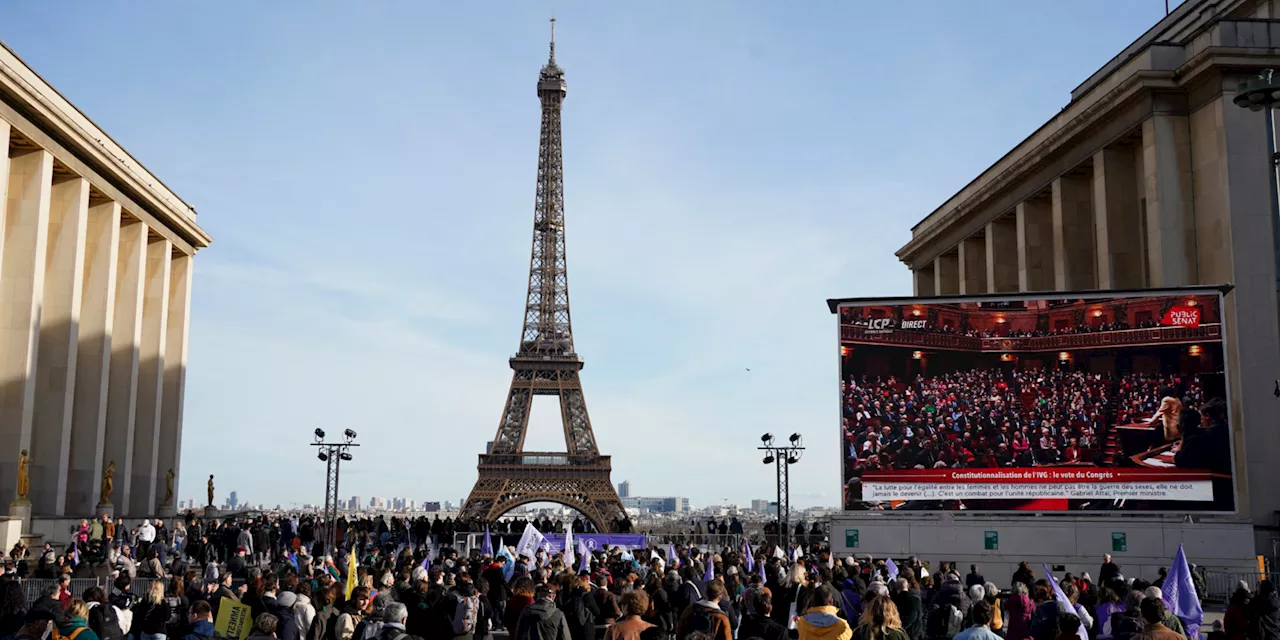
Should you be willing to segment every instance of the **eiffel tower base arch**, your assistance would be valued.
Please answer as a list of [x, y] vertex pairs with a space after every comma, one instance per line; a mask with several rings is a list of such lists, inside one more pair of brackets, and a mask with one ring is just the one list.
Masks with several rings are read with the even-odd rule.
[[567, 456], [563, 454], [544, 454], [524, 452], [516, 455], [481, 455], [480, 477], [467, 499], [459, 518], [492, 522], [513, 509], [536, 502], [552, 502], [575, 509], [591, 522], [599, 532], [614, 532], [618, 521], [624, 516], [620, 500], [610, 481], [610, 461], [608, 456]]

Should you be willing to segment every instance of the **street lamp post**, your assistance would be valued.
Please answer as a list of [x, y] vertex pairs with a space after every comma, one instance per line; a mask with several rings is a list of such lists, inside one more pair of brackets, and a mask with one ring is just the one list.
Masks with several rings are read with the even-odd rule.
[[1280, 100], [1280, 79], [1275, 77], [1273, 70], [1267, 68], [1256, 78], [1240, 84], [1234, 100], [1235, 104], [1253, 111], [1265, 111], [1266, 140], [1268, 147], [1270, 190], [1269, 194], [1273, 224], [1273, 245], [1276, 252], [1276, 261], [1277, 291], [1280, 291], [1280, 177], [1277, 173], [1280, 169], [1280, 156], [1277, 152], [1277, 126], [1275, 120], [1275, 106]]
[[315, 428], [313, 446], [320, 447], [317, 458], [327, 464], [324, 514], [326, 546], [331, 550], [335, 545], [337, 512], [340, 472], [340, 462], [353, 460], [349, 448], [361, 446], [353, 442], [357, 435], [355, 431], [348, 429], [343, 432], [344, 442], [325, 442], [325, 432], [319, 428]]
[[801, 435], [793, 433], [789, 439], [789, 444], [775, 444], [772, 433], [767, 433], [761, 436], [762, 446], [757, 449], [766, 451], [763, 464], [776, 464], [777, 474], [777, 502], [778, 522], [780, 530], [779, 547], [790, 550], [789, 469], [790, 465], [798, 463], [803, 454], [804, 448]]

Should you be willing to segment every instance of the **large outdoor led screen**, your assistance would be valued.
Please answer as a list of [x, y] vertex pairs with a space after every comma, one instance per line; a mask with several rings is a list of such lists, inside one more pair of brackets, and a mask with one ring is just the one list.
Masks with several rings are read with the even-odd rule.
[[1220, 295], [1214, 290], [1147, 292], [1106, 297], [934, 299], [839, 302], [841, 447], [845, 507], [856, 510], [970, 510], [1234, 512], [1235, 508]]

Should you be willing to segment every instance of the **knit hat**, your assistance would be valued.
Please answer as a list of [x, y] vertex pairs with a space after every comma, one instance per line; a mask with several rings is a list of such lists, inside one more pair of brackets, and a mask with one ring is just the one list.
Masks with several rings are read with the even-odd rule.
[[287, 609], [292, 608], [296, 603], [298, 598], [296, 594], [289, 591], [278, 593], [277, 599], [277, 603], [281, 606]]

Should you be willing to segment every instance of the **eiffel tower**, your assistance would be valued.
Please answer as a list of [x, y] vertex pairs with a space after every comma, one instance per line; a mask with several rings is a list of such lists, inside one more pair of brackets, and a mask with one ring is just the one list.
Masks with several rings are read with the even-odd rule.
[[[490, 452], [479, 456], [479, 477], [458, 518], [491, 521], [518, 506], [536, 502], [554, 502], [576, 509], [602, 532], [613, 531], [625, 512], [610, 479], [611, 459], [599, 453], [587, 411], [579, 373], [585, 361], [575, 352], [571, 327], [565, 251], [561, 122], [561, 107], [567, 91], [563, 71], [555, 64], [554, 17], [549, 60], [540, 73], [537, 90], [541, 105], [541, 127], [530, 273], [522, 336], [518, 351], [509, 361], [514, 374], [505, 407]], [[532, 401], [537, 396], [559, 396], [566, 447], [566, 453], [526, 452], [524, 446]]]

